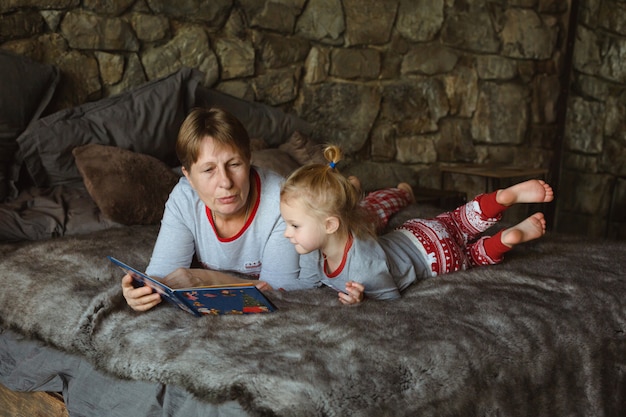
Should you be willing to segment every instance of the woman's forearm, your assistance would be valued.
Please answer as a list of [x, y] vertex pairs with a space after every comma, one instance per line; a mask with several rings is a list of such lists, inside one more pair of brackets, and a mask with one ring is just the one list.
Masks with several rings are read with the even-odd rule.
[[165, 277], [162, 281], [169, 286], [173, 288], [188, 288], [204, 286], [239, 284], [243, 283], [258, 284], [260, 281], [253, 279], [247, 279], [223, 272], [198, 268], [179, 268]]

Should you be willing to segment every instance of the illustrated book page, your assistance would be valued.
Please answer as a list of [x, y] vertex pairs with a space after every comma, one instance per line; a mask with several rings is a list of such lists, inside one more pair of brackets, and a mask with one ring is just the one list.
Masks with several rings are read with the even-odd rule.
[[133, 278], [135, 286], [148, 286], [168, 301], [191, 314], [199, 317], [205, 315], [246, 314], [266, 313], [276, 311], [276, 307], [255, 285], [246, 283], [238, 284], [216, 285], [190, 288], [174, 289], [109, 255], [109, 260]]

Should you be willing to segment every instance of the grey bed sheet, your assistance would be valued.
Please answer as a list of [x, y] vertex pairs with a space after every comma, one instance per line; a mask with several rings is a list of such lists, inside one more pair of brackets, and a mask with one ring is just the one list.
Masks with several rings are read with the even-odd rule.
[[205, 403], [179, 387], [155, 383], [114, 378], [95, 369], [91, 364], [77, 356], [69, 354], [45, 345], [38, 341], [27, 338], [16, 332], [0, 327], [0, 382], [11, 390], [24, 392], [45, 391], [62, 393], [70, 417], [143, 417], [167, 416], [176, 417], [192, 417], [196, 416], [217, 417], [240, 417], [249, 415], [237, 401], [228, 401], [221, 404]]
[[30, 187], [22, 192], [16, 199], [0, 204], [0, 242], [12, 242], [35, 241], [59, 237], [67, 235], [85, 234], [114, 227], [118, 227], [122, 225], [104, 217], [82, 183], [71, 186], [59, 186], [47, 188]]

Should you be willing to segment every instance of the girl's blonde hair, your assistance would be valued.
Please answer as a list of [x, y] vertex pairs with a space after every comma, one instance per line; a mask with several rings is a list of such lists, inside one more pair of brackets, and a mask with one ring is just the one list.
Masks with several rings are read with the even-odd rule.
[[295, 200], [302, 202], [307, 210], [312, 214], [322, 219], [332, 216], [337, 217], [340, 221], [339, 231], [345, 233], [351, 232], [354, 236], [361, 239], [375, 236], [375, 226], [365, 211], [360, 205], [361, 194], [350, 181], [339, 172], [336, 166], [342, 158], [342, 153], [339, 147], [334, 145], [329, 145], [324, 148], [324, 156], [329, 164], [307, 164], [294, 171], [287, 179], [281, 189], [281, 201], [287, 202]]

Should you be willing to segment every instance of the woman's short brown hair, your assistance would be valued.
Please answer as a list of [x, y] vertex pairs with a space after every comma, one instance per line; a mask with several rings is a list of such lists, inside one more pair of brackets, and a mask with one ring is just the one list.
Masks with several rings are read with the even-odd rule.
[[229, 146], [236, 150], [244, 158], [246, 162], [250, 162], [251, 158], [251, 152], [249, 135], [242, 123], [233, 115], [220, 108], [212, 107], [214, 108], [194, 108], [185, 119], [180, 128], [176, 144], [176, 153], [179, 160], [182, 165], [186, 170], [190, 170], [192, 164], [196, 162], [199, 156], [200, 143], [207, 137], [212, 137], [218, 144]]

